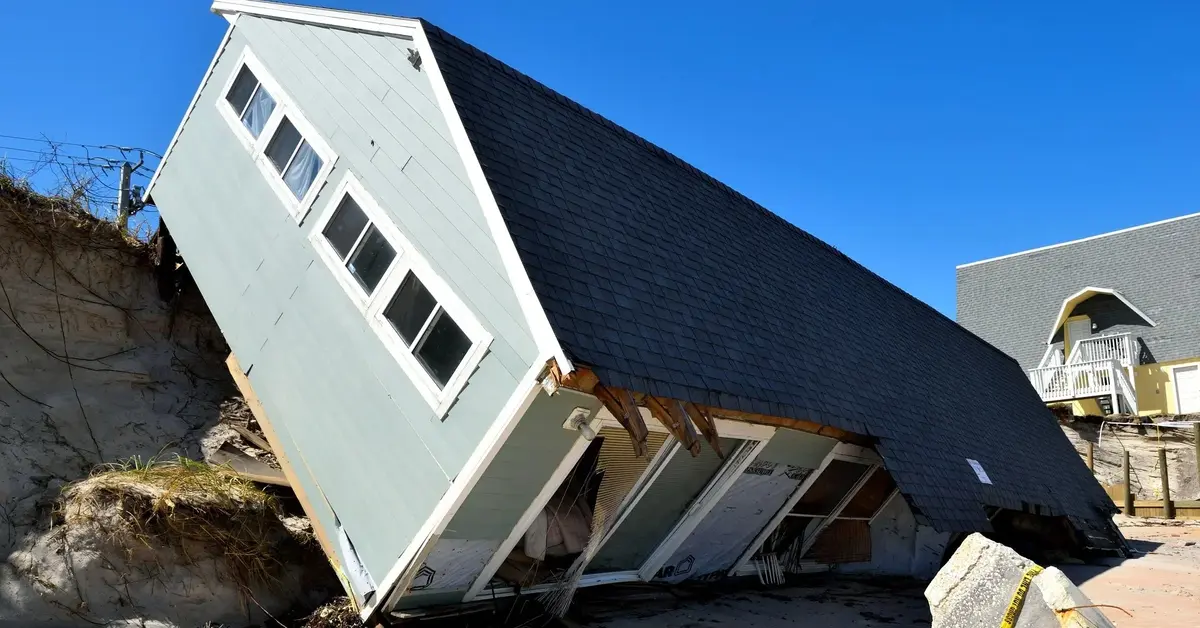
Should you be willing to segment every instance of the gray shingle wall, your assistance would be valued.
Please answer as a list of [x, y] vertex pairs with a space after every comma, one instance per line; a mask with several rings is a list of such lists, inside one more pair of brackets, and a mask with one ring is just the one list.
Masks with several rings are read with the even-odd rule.
[[[1046, 338], [1064, 299], [1087, 286], [1116, 289], [1158, 324], [1152, 328], [1122, 318], [1100, 333], [1132, 332], [1141, 338], [1154, 361], [1162, 362], [1200, 355], [1200, 240], [1200, 215], [1175, 221], [993, 261], [957, 268], [957, 322], [1018, 360], [1023, 368], [1035, 368], [1046, 348]], [[1112, 321], [1102, 309], [1113, 304], [1101, 300], [1082, 305], [1101, 309], [1101, 319]]]
[[[1062, 433], [1015, 361], [844, 255], [681, 160], [429, 24], [429, 39], [467, 132], [554, 331], [569, 354], [608, 384], [719, 407], [814, 421], [876, 437], [889, 470], [915, 507], [941, 531], [988, 530], [983, 504], [1020, 509], [1025, 502], [1071, 516], [1086, 527], [1099, 527], [1113, 506]], [[980, 460], [994, 484], [981, 484], [966, 459]]]

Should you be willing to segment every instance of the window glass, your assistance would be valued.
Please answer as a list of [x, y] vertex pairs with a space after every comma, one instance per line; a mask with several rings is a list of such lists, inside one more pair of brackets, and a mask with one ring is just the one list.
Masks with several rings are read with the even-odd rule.
[[291, 121], [285, 117], [281, 122], [274, 136], [266, 149], [265, 154], [280, 173], [287, 167], [292, 156], [302, 139], [299, 132]]
[[248, 67], [243, 65], [238, 75], [226, 96], [226, 100], [232, 107], [235, 112], [240, 115], [244, 110], [252, 95], [258, 85], [258, 81], [254, 75]]
[[440, 386], [445, 386], [471, 347], [471, 341], [449, 315], [442, 310], [416, 353], [421, 363]]
[[298, 199], [302, 198], [316, 179], [323, 162], [307, 141], [302, 141], [291, 162], [283, 176], [284, 180], [288, 187]]
[[259, 85], [241, 118], [244, 125], [251, 131], [252, 135], [256, 138], [260, 135], [275, 107], [275, 102], [266, 89]]
[[351, 249], [367, 225], [368, 219], [363, 211], [348, 193], [340, 203], [335, 213], [324, 230], [323, 235], [338, 254], [340, 260], [345, 260], [351, 251]]
[[392, 261], [395, 257], [395, 251], [378, 229], [372, 224], [350, 261], [348, 267], [351, 272], [368, 293], [372, 293]]
[[402, 284], [396, 295], [383, 314], [389, 320], [406, 344], [411, 346], [436, 306], [436, 299], [413, 274], [409, 273]]

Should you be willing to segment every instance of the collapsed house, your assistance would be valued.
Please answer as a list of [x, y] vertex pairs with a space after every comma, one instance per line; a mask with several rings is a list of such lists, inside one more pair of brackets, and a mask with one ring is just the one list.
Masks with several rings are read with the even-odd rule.
[[218, 0], [212, 7], [230, 26], [147, 192], [232, 347], [230, 369], [259, 418], [322, 543], [364, 616], [539, 591], [560, 607], [577, 586], [759, 574], [764, 578], [829, 567], [932, 575], [947, 544], [968, 532], [994, 532], [1003, 512], [1055, 520], [1079, 547], [1113, 547], [1119, 541], [1109, 517], [1114, 507], [1070, 446], [1015, 361], [831, 247], [661, 149], [425, 21], [246, 0]]

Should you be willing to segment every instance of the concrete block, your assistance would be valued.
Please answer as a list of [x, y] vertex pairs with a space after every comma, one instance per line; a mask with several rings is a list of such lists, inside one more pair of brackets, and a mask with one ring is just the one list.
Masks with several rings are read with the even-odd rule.
[[[1011, 625], [1002, 623], [1028, 572], [1037, 568], [1035, 564], [1004, 545], [991, 541], [979, 534], [974, 534], [967, 538], [926, 589], [925, 596], [930, 605], [934, 628], [992, 628]], [[1093, 604], [1059, 569], [1051, 567], [1036, 573], [1030, 582], [1012, 628], [1109, 628], [1113, 626], [1098, 608], [1079, 608]]]

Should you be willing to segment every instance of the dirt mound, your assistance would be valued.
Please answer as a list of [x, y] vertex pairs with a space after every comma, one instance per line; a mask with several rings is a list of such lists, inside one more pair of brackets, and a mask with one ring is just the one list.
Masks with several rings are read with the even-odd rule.
[[134, 463], [103, 470], [65, 489], [59, 510], [64, 526], [91, 526], [111, 544], [131, 557], [144, 547], [173, 547], [184, 561], [195, 555], [203, 557], [223, 557], [233, 582], [248, 590], [274, 584], [283, 568], [285, 557], [296, 552], [296, 543], [281, 520], [282, 513], [274, 497], [227, 468], [179, 458], [170, 462], [143, 465]]
[[[202, 444], [219, 421], [222, 401], [236, 393], [224, 364], [229, 349], [199, 294], [185, 291], [164, 303], [148, 245], [123, 235], [113, 224], [94, 217], [70, 198], [44, 196], [0, 175], [0, 627], [122, 625], [199, 626], [214, 622], [230, 627], [257, 623], [293, 605], [303, 592], [323, 588], [303, 579], [327, 575], [329, 567], [316, 549], [317, 565], [305, 570], [290, 557], [265, 558], [262, 550], [289, 534], [259, 493], [241, 493], [225, 474], [159, 466], [106, 468], [120, 473], [91, 476], [94, 469], [117, 460], [202, 458]], [[193, 495], [216, 482], [228, 489], [218, 501], [209, 504]], [[192, 522], [225, 518], [235, 512], [231, 528], [193, 529]], [[275, 589], [253, 584], [264, 577], [279, 581]], [[252, 544], [244, 532], [261, 533]]]
[[1176, 500], [1200, 500], [1200, 480], [1197, 476], [1195, 447], [1193, 433], [1191, 429], [1158, 428], [1150, 424], [1142, 426], [1123, 426], [1105, 425], [1102, 436], [1099, 422], [1072, 420], [1062, 424], [1064, 432], [1082, 457], [1086, 457], [1087, 443], [1092, 443], [1096, 478], [1102, 485], [1111, 486], [1123, 483], [1123, 466], [1124, 452], [1129, 451], [1131, 463], [1131, 484], [1136, 499], [1161, 499], [1161, 484], [1158, 451], [1163, 447], [1167, 452], [1167, 462], [1172, 498]]

